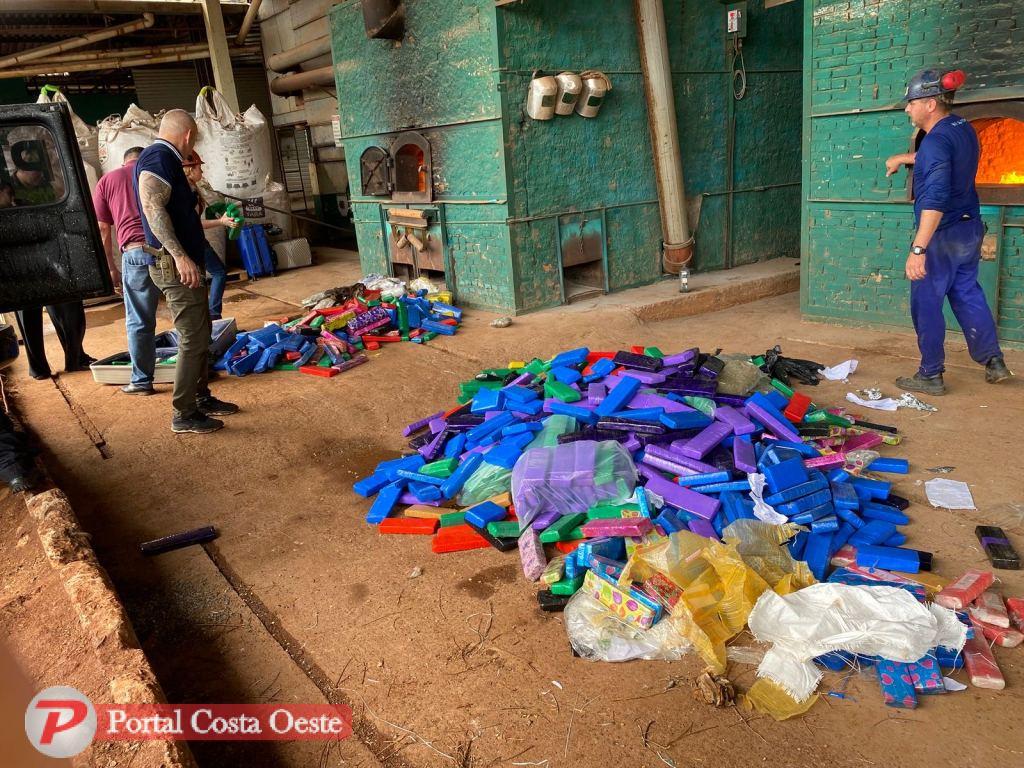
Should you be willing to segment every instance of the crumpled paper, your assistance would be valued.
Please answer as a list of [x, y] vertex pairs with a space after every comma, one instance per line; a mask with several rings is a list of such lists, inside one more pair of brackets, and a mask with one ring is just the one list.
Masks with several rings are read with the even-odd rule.
[[976, 509], [969, 486], [965, 482], [944, 478], [935, 478], [924, 482], [926, 494], [930, 504], [935, 507], [950, 509]]
[[750, 485], [750, 496], [754, 503], [753, 513], [757, 519], [772, 524], [781, 525], [788, 522], [788, 518], [776, 511], [773, 506], [763, 500], [764, 489], [766, 481], [763, 474], [755, 473], [749, 473], [748, 478]]
[[896, 411], [899, 406], [899, 402], [891, 398], [865, 399], [850, 391], [846, 396], [847, 400], [860, 406], [883, 411]]
[[858, 364], [858, 360], [854, 359], [850, 359], [834, 366], [822, 369], [821, 373], [827, 379], [833, 381], [847, 381], [850, 375], [856, 371]]
[[938, 605], [925, 606], [905, 590], [896, 587], [847, 585], [827, 582], [812, 585], [784, 596], [768, 590], [761, 594], [748, 618], [748, 627], [756, 640], [774, 644], [758, 668], [758, 676], [770, 679], [784, 690], [797, 702], [803, 702], [813, 694], [821, 675], [812, 658], [838, 649], [908, 663], [919, 661], [932, 647], [940, 646], [960, 651], [966, 639], [966, 628], [960, 625], [953, 612]]

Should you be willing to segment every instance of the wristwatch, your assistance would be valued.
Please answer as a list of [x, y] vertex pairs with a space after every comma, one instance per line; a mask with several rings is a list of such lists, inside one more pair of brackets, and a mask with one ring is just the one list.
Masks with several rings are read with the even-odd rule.
[[924, 255], [926, 252], [926, 248], [921, 246], [916, 245], [912, 247], [912, 253], [915, 255]]

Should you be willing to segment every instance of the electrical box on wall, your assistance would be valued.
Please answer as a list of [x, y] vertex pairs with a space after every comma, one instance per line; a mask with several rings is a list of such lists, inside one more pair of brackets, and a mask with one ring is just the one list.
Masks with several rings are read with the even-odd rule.
[[738, 37], [742, 38], [746, 36], [747, 28], [747, 2], [729, 3], [726, 8], [726, 32], [731, 37]]

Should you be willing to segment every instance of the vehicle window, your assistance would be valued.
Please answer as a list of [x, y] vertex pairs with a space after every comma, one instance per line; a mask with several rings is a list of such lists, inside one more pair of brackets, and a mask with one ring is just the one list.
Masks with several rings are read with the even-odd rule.
[[62, 201], [66, 195], [66, 181], [63, 173], [56, 141], [48, 129], [39, 125], [26, 124], [0, 127], [0, 209], [42, 206]]

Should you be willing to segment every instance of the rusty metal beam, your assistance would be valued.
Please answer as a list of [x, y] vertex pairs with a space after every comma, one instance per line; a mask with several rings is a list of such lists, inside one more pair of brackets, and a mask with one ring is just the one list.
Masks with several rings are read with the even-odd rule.
[[[4, 0], [0, 5], [0, 16], [9, 13], [45, 13], [49, 12], [135, 14], [147, 12], [157, 14], [171, 15], [182, 14], [202, 14], [202, 4], [197, 0]], [[234, 14], [244, 14], [249, 6], [243, 2], [223, 2], [223, 13]]]
[[[35, 62], [32, 67], [0, 70], [0, 79], [19, 77], [27, 77], [65, 72], [70, 73], [109, 69], [120, 69], [209, 58], [210, 54], [209, 49], [203, 44], [196, 50], [160, 55], [67, 62], [51, 62], [43, 61]], [[239, 56], [257, 54], [261, 50], [258, 45], [232, 49], [232, 54]]]

